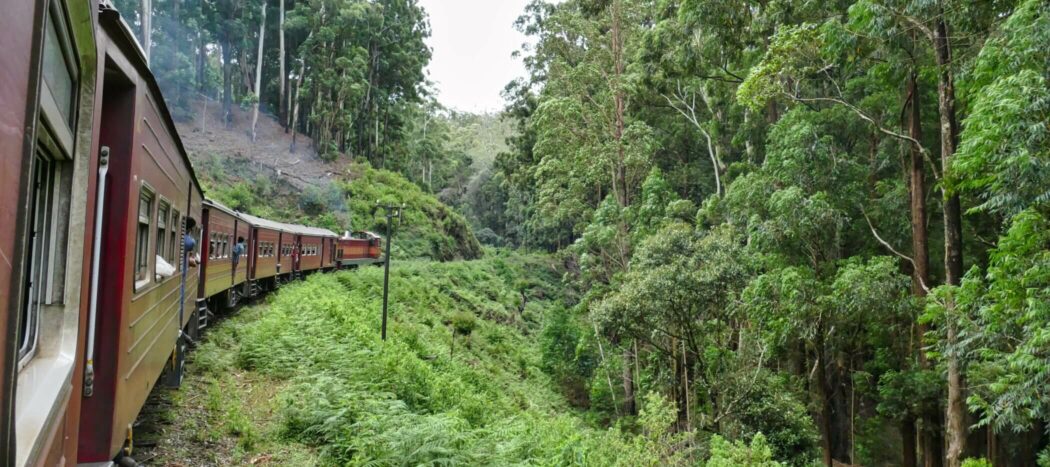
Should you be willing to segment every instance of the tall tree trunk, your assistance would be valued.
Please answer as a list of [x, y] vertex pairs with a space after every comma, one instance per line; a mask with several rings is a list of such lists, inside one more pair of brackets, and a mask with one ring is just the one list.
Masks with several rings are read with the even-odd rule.
[[149, 64], [151, 56], [152, 14], [152, 0], [141, 0], [141, 26], [142, 46], [145, 56], [147, 64]]
[[620, 206], [625, 207], [630, 204], [626, 177], [625, 158], [625, 149], [622, 141], [625, 127], [625, 95], [622, 81], [625, 68], [623, 53], [624, 42], [620, 15], [620, 4], [619, 0], [614, 0], [612, 5], [611, 48], [613, 58], [614, 72], [613, 84], [614, 88], [614, 114], [615, 118], [614, 137], [617, 149], [616, 159], [613, 163], [613, 177], [612, 184]]
[[[910, 184], [911, 229], [912, 235], [912, 256], [913, 262], [912, 287], [913, 295], [920, 297], [926, 297], [929, 283], [928, 235], [926, 213], [925, 163], [923, 155], [919, 148], [912, 143], [911, 147]], [[921, 117], [921, 105], [920, 94], [917, 81], [917, 72], [913, 71], [909, 76], [908, 83], [908, 92], [911, 101], [909, 111], [908, 127], [910, 138], [921, 142], [922, 138]], [[925, 363], [926, 357], [920, 345], [919, 351], [920, 361]], [[919, 333], [923, 335], [926, 331], [926, 324], [919, 324]]]
[[625, 415], [631, 416], [637, 414], [637, 410], [635, 398], [633, 370], [632, 367], [633, 361], [632, 357], [633, 353], [629, 344], [625, 344], [623, 350], [623, 373], [622, 377], [623, 381], [623, 387], [625, 392], [624, 411]]
[[[927, 290], [930, 286], [925, 175], [925, 159], [919, 147], [912, 143], [910, 156], [911, 162], [909, 172], [913, 268], [912, 277], [912, 294], [921, 299], [927, 295]], [[934, 412], [923, 417], [924, 429], [921, 434], [926, 466], [939, 466], [941, 462], [941, 449], [942, 439], [938, 434], [941, 430], [941, 417]], [[916, 141], [922, 142], [921, 111], [921, 97], [917, 79], [917, 72], [913, 70], [908, 79], [908, 92], [911, 101], [908, 116], [908, 126], [909, 136]], [[912, 441], [912, 446], [906, 444], [902, 446], [905, 455], [904, 462], [908, 465], [916, 465], [914, 440], [915, 432], [901, 434]], [[920, 344], [918, 350], [919, 367], [924, 369], [929, 367], [927, 356]], [[929, 329], [926, 324], [918, 323], [918, 339], [921, 339]], [[915, 429], [914, 419], [904, 425]]]
[[902, 441], [902, 454], [901, 467], [917, 467], [916, 425], [916, 421], [914, 417], [910, 415], [906, 415], [900, 426], [900, 430]]
[[195, 63], [196, 68], [195, 73], [196, 81], [198, 92], [203, 92], [205, 89], [205, 75], [206, 53], [206, 45], [201, 31], [197, 30], [197, 51]]
[[[279, 6], [279, 70], [280, 76], [278, 104], [279, 108], [278, 115], [281, 121], [287, 122], [286, 116], [288, 111], [288, 107], [285, 100], [287, 80], [284, 24], [285, 22], [285, 0], [278, 0]], [[285, 131], [287, 134], [288, 128], [286, 123]]]
[[305, 60], [300, 58], [300, 68], [295, 87], [295, 96], [294, 105], [291, 114], [292, 141], [290, 149], [290, 152], [295, 152], [295, 147], [296, 137], [298, 133], [297, 128], [297, 121], [299, 113], [301, 98], [301, 88], [303, 79], [305, 72]]
[[815, 345], [816, 363], [813, 387], [816, 391], [820, 406], [819, 429], [821, 438], [822, 458], [824, 465], [828, 467], [832, 467], [833, 463], [833, 448], [832, 411], [831, 402], [826, 383], [827, 382], [826, 365], [824, 358], [824, 354], [822, 338], [818, 337], [819, 342]]
[[[956, 114], [951, 50], [948, 33], [948, 27], [941, 12], [934, 33], [934, 46], [939, 78], [938, 88], [940, 121], [942, 172], [946, 174], [951, 171], [951, 162], [957, 147], [958, 129]], [[961, 363], [954, 351], [947, 355], [948, 377], [948, 398], [946, 412], [946, 430], [948, 443], [946, 457], [949, 467], [960, 467], [965, 450], [968, 433], [966, 418], [964, 379]], [[946, 188], [944, 192], [944, 222], [946, 283], [951, 286], [959, 286], [963, 272], [961, 204], [959, 196]], [[945, 306], [949, 317], [946, 321], [948, 345], [954, 347], [957, 339], [958, 330], [953, 316], [954, 298], [949, 297]]]
[[261, 102], [261, 83], [265, 33], [266, 11], [266, 1], [261, 3], [261, 19], [260, 23], [258, 48], [254, 87], [254, 93], [255, 101], [253, 107], [253, 111], [251, 131], [251, 136], [253, 143], [257, 138], [257, 125], [259, 109]]
[[223, 116], [224, 124], [228, 129], [232, 122], [232, 83], [233, 79], [232, 72], [232, 56], [231, 43], [228, 31], [223, 31], [221, 43], [223, 66], [222, 65], [223, 74], [223, 94], [222, 98], [223, 106]]

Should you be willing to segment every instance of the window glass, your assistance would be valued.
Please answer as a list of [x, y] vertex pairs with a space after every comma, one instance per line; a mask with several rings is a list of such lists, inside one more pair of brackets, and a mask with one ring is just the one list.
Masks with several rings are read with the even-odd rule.
[[135, 290], [139, 289], [150, 282], [148, 271], [149, 267], [149, 242], [154, 196], [148, 188], [141, 187], [138, 212], [138, 223], [136, 239], [136, 251]]
[[[169, 220], [168, 217], [170, 210], [168, 203], [164, 201], [160, 201], [158, 205], [158, 210], [156, 230], [156, 237], [155, 254], [160, 257], [169, 260], [166, 254], [167, 250], [167, 242], [168, 234], [167, 229]], [[153, 267], [156, 269], [156, 265]]]
[[74, 99], [75, 74], [66, 58], [65, 47], [59, 36], [59, 30], [56, 24], [57, 14], [50, 14], [46, 23], [45, 30], [45, 40], [43, 56], [43, 75], [46, 84], [58, 106], [63, 119], [67, 125], [72, 126]]
[[209, 259], [216, 259], [216, 252], [217, 244], [216, 239], [216, 235], [213, 231], [209, 236]]

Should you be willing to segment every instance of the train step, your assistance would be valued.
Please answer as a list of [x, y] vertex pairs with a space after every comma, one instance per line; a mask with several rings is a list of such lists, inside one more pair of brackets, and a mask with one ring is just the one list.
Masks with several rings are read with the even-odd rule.
[[197, 319], [198, 319], [197, 328], [200, 329], [205, 329], [208, 325], [209, 318], [210, 312], [206, 306], [202, 306], [198, 308]]

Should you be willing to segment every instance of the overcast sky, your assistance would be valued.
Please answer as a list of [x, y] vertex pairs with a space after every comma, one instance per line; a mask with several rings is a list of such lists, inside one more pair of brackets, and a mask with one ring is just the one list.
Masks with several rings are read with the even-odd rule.
[[501, 110], [504, 103], [500, 93], [507, 83], [526, 74], [521, 58], [511, 58], [527, 38], [513, 27], [513, 23], [523, 11], [529, 0], [420, 0], [420, 4], [429, 14], [432, 35], [428, 42], [434, 53], [428, 69], [430, 80], [436, 83], [439, 101], [446, 106], [459, 110], [477, 112]]

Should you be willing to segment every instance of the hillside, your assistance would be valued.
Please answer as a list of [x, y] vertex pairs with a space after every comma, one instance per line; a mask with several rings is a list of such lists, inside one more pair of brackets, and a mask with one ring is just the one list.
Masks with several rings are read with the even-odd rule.
[[438, 260], [473, 259], [480, 257], [482, 252], [471, 228], [462, 216], [397, 173], [374, 169], [366, 163], [351, 163], [347, 155], [330, 162], [324, 161], [311, 148], [312, 140], [302, 135], [295, 135], [295, 151], [290, 151], [293, 135], [284, 133], [279, 123], [271, 116], [260, 113], [257, 141], [250, 141], [250, 114], [235, 108], [232, 124], [227, 128], [221, 121], [221, 109], [215, 102], [202, 98], [190, 109], [198, 109], [198, 114], [189, 114], [178, 124], [180, 133], [208, 196], [236, 210], [276, 220], [322, 226], [339, 233], [349, 230], [370, 230], [386, 235], [385, 219], [375, 212], [376, 200], [388, 204], [405, 204], [404, 218], [398, 226], [398, 237], [394, 247], [395, 255], [404, 258], [426, 258]]
[[314, 186], [322, 186], [342, 174], [349, 163], [347, 158], [338, 158], [333, 161], [324, 160], [315, 152], [313, 140], [307, 136], [294, 132], [285, 132], [280, 122], [266, 112], [260, 112], [256, 130], [257, 136], [255, 141], [251, 141], [251, 112], [236, 106], [232, 107], [230, 125], [224, 123], [221, 102], [200, 96], [177, 109], [177, 129], [195, 165], [213, 154], [227, 158], [242, 159], [251, 163], [255, 171], [273, 176], [298, 189]]

